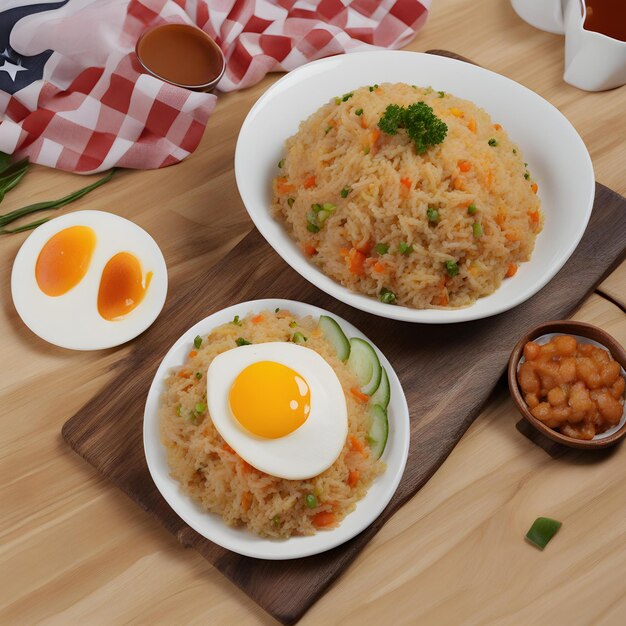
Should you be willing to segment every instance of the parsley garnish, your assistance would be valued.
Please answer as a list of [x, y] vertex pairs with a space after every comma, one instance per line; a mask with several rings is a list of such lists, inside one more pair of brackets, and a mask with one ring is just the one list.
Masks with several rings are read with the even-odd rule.
[[425, 103], [421, 101], [405, 107], [393, 104], [388, 106], [378, 123], [378, 127], [387, 134], [394, 135], [398, 133], [398, 129], [403, 128], [414, 143], [418, 154], [423, 154], [431, 147], [442, 142], [446, 136], [448, 128], [446, 124], [434, 115], [433, 109]]

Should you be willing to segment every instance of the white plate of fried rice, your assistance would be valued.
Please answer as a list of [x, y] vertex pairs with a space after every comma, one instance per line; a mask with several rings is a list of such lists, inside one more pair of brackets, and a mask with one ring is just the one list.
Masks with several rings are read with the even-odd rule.
[[[333, 57], [313, 62], [283, 76], [253, 106], [240, 131], [235, 158], [235, 173], [242, 200], [259, 231], [286, 262], [317, 287], [351, 306], [383, 317], [421, 323], [449, 323], [484, 318], [519, 305], [545, 286], [571, 256], [586, 228], [592, 209], [595, 187], [592, 163], [583, 141], [568, 120], [546, 100], [512, 80], [479, 67], [440, 56], [402, 51], [374, 51]], [[448, 128], [446, 139], [419, 156], [407, 134], [381, 135], [376, 124], [390, 103], [405, 107], [419, 101], [427, 103]]]
[[168, 376], [184, 363], [197, 335], [207, 335], [217, 328], [232, 321], [235, 315], [242, 319], [251, 314], [256, 315], [263, 311], [286, 310], [301, 318], [308, 316], [316, 320], [322, 315], [328, 315], [335, 319], [348, 337], [357, 337], [369, 341], [356, 327], [334, 314], [306, 303], [277, 299], [264, 299], [237, 304], [212, 314], [189, 329], [172, 347], [165, 356], [156, 373], [146, 401], [144, 416], [144, 448], [148, 467], [157, 488], [171, 507], [186, 523], [203, 536], [219, 545], [242, 555], [273, 560], [279, 560], [304, 557], [329, 550], [351, 539], [372, 523], [388, 504], [396, 490], [404, 471], [409, 449], [410, 429], [408, 405], [399, 380], [387, 358], [374, 346], [381, 364], [388, 374], [391, 394], [388, 408], [389, 432], [386, 446], [380, 460], [386, 468], [374, 478], [365, 494], [337, 527], [327, 530], [321, 529], [310, 535], [276, 539], [259, 536], [243, 525], [233, 526], [226, 524], [220, 515], [206, 511], [182, 487], [176, 479], [168, 462], [168, 452], [162, 438], [163, 403], [165, 398]]

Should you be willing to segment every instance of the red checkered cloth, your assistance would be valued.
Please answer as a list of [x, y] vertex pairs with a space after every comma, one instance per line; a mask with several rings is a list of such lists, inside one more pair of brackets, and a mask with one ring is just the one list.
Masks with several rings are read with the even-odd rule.
[[408, 43], [425, 21], [431, 0], [106, 0], [29, 0], [2, 0], [0, 19], [0, 109], [0, 150], [48, 166], [81, 173], [104, 171], [114, 166], [143, 169], [158, 168], [179, 162], [196, 149], [216, 101], [216, 96], [175, 87], [140, 71], [134, 55], [135, 41], [151, 25], [169, 22], [197, 24], [220, 44], [227, 61], [227, 69], [218, 87], [221, 91], [237, 90], [257, 83], [267, 72], [288, 71], [311, 60], [340, 53], [366, 50], [375, 47], [398, 48]]

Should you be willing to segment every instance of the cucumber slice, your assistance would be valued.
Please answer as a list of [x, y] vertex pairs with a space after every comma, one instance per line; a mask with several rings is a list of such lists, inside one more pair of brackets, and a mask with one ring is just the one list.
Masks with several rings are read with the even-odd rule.
[[389, 404], [390, 398], [390, 385], [388, 376], [384, 367], [381, 367], [382, 370], [380, 383], [377, 389], [371, 397], [370, 402], [371, 405], [379, 405], [383, 408], [386, 409]]
[[351, 350], [349, 341], [339, 325], [334, 319], [328, 316], [321, 315], [318, 324], [325, 337], [335, 349], [339, 359], [344, 362], [348, 360]]
[[388, 436], [388, 419], [386, 410], [381, 406], [377, 404], [372, 406], [369, 411], [372, 421], [368, 435], [368, 439], [372, 453], [376, 459], [380, 457], [385, 449]]
[[361, 392], [371, 396], [378, 388], [381, 380], [382, 372], [382, 368], [374, 348], [366, 341], [362, 339], [354, 337], [350, 339], [350, 353], [347, 363], [349, 367], [356, 376], [361, 386]]

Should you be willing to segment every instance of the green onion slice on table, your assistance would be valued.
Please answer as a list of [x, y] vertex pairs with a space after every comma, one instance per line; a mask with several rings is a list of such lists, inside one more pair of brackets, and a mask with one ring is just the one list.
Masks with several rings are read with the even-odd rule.
[[527, 540], [541, 550], [543, 550], [560, 528], [562, 524], [561, 522], [550, 518], [542, 517], [538, 517], [533, 523], [526, 536]]

